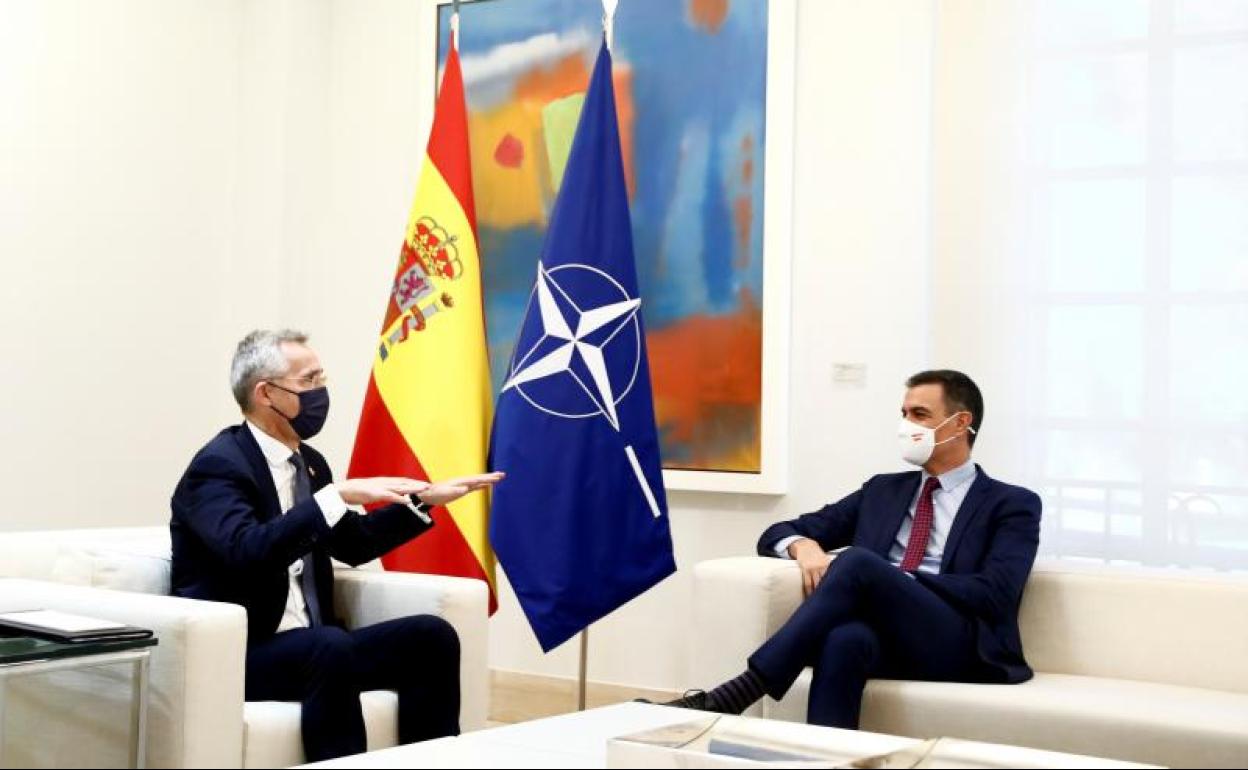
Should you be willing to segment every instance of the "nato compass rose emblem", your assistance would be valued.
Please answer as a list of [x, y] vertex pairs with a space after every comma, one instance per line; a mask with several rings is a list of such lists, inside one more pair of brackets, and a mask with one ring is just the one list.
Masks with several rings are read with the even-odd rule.
[[[604, 418], [618, 434], [621, 428], [617, 408], [636, 383], [642, 352], [641, 330], [637, 315], [642, 300], [630, 297], [618, 282], [603, 270], [581, 264], [566, 264], [547, 270], [539, 261], [536, 280], [508, 376], [501, 393], [513, 389], [533, 407], [549, 415], [570, 420]], [[660, 516], [659, 507], [631, 444], [624, 451], [655, 518]], [[534, 298], [539, 313], [532, 313]]]

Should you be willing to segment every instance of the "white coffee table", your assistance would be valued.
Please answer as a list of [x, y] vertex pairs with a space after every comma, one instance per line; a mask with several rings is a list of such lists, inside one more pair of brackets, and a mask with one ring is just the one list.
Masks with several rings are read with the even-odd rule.
[[617, 735], [651, 729], [687, 721], [698, 712], [661, 706], [636, 703], [625, 703], [574, 713], [467, 733], [459, 736], [392, 748], [308, 765], [317, 768], [400, 768], [421, 767], [562, 768], [606, 767], [606, 741]]
[[[488, 767], [494, 768], [607, 768], [607, 744], [611, 738], [691, 721], [706, 715], [701, 712], [640, 703], [623, 703], [580, 712], [469, 733], [460, 736], [382, 750], [309, 765], [304, 767], [334, 768]], [[758, 725], [772, 725], [782, 734], [812, 736], [851, 753], [864, 756], [894, 751], [918, 743], [915, 739], [871, 733], [763, 720], [749, 720]], [[1141, 765], [1011, 747], [998, 747], [1005, 753], [1003, 765], [1022, 762], [1026, 754], [1034, 766], [1136, 768]]]

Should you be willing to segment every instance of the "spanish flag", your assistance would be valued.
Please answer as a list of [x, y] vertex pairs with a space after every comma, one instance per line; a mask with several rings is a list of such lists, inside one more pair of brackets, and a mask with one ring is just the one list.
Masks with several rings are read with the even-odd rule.
[[[480, 260], [478, 250], [463, 81], [456, 45], [450, 46], [427, 149], [380, 334], [349, 469], [348, 477], [393, 476], [438, 480], [485, 471], [491, 400], [484, 323]], [[385, 569], [478, 578], [489, 583], [491, 614], [497, 606], [494, 563], [487, 532], [488, 496], [479, 492], [433, 510], [435, 528], [383, 557]]]

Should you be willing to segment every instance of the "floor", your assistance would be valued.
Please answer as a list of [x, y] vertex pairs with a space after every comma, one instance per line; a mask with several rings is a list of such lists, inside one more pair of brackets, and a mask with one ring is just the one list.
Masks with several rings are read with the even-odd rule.
[[[492, 670], [490, 674], [491, 698], [489, 726], [517, 723], [576, 711], [578, 704], [578, 684], [576, 680]], [[588, 708], [631, 701], [637, 698], [646, 698], [656, 702], [662, 702], [677, 697], [680, 693], [673, 691], [637, 688], [596, 682], [587, 685], [586, 699]]]

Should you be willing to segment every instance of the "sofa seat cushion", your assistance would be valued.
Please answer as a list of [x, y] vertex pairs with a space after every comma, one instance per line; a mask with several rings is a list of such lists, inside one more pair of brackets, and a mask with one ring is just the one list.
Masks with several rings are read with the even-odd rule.
[[[864, 695], [861, 729], [923, 738], [945, 736], [1179, 767], [1248, 767], [1248, 694], [1110, 678], [1038, 673], [1032, 681], [1017, 685], [990, 685], [892, 680], [871, 680]], [[781, 703], [769, 701], [764, 708], [768, 717], [804, 721], [811, 674], [807, 669]]]
[[[244, 706], [245, 730], [243, 768], [277, 768], [298, 765], [306, 762], [301, 739], [301, 705], [296, 702], [266, 701], [247, 701]], [[398, 698], [395, 692], [387, 690], [363, 692], [361, 696], [367, 739], [367, 750], [372, 751], [397, 745]]]

